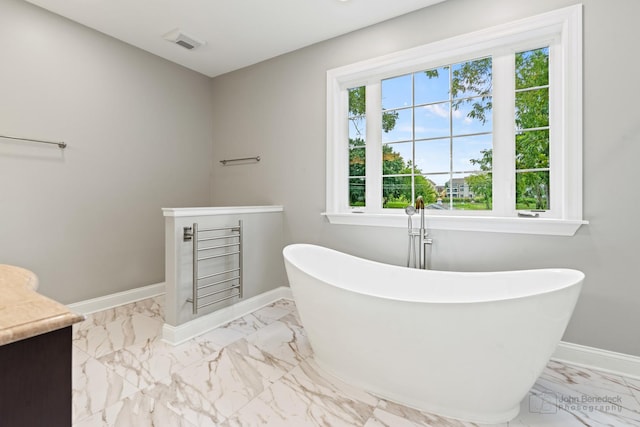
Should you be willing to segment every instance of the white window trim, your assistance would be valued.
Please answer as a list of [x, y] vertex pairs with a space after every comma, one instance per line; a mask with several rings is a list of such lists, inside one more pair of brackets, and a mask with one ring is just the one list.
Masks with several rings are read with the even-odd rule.
[[[554, 218], [524, 218], [509, 216], [506, 208], [483, 213], [467, 211], [452, 215], [442, 211], [427, 211], [429, 228], [437, 229], [557, 235], [572, 236], [581, 225], [589, 223], [582, 218], [582, 4], [565, 8], [467, 34], [334, 69], [327, 71], [327, 119], [326, 212], [322, 214], [333, 224], [363, 225], [393, 227], [407, 227], [407, 218], [402, 210], [376, 209], [367, 206], [366, 213], [348, 206], [348, 126], [343, 125], [348, 113], [348, 88], [371, 84], [381, 79], [438, 66], [444, 61], [468, 60], [469, 56], [477, 52], [494, 50], [524, 42], [534, 48], [536, 43], [550, 43], [556, 52], [555, 70], [550, 70], [550, 79], [560, 78], [564, 93], [549, 106], [559, 111], [563, 122], [563, 126], [556, 126], [564, 143], [551, 154], [552, 170], [558, 170], [556, 165], [561, 165], [563, 172], [555, 191], [561, 193], [552, 195], [560, 206]], [[380, 132], [379, 127], [367, 122], [367, 140], [372, 136], [369, 132]], [[367, 191], [381, 191], [379, 183], [367, 181]], [[379, 150], [370, 150], [367, 143], [367, 160]], [[515, 208], [509, 213], [515, 216]], [[376, 95], [368, 93], [367, 98]]]

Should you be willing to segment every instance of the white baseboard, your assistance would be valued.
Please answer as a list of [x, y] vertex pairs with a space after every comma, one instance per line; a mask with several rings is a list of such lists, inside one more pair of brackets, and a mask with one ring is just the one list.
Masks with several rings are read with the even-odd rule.
[[224, 324], [248, 314], [281, 299], [293, 299], [290, 287], [282, 286], [216, 311], [198, 318], [192, 320], [184, 324], [177, 326], [173, 326], [165, 323], [162, 330], [163, 336], [163, 341], [173, 345], [177, 345], [187, 341], [192, 338], [214, 329]]
[[84, 315], [112, 308], [134, 302], [160, 295], [165, 293], [165, 282], [150, 285], [129, 290], [92, 299], [66, 305], [70, 310]]
[[560, 342], [557, 347], [552, 357], [553, 360], [577, 366], [640, 380], [640, 357], [571, 343], [564, 342]]

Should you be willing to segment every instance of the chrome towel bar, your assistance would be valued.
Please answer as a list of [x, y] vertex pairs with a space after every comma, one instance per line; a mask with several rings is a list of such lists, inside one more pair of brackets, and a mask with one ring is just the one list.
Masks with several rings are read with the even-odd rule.
[[34, 142], [39, 143], [56, 145], [60, 148], [63, 149], [67, 147], [67, 144], [64, 142], [49, 141], [29, 138], [24, 138], [4, 135], [0, 135], [0, 138], [15, 140], [22, 141]]
[[260, 156], [256, 156], [252, 157], [240, 158], [230, 159], [226, 159], [220, 160], [220, 163], [222, 163], [222, 165], [226, 165], [228, 163], [233, 162], [244, 161], [253, 160], [257, 162], [258, 162], [262, 159], [261, 158]]
[[214, 273], [198, 277], [202, 280], [208, 278], [209, 278], [220, 275], [225, 274], [237, 272], [241, 269], [238, 268], [234, 268], [236, 269], [232, 269]]
[[197, 261], [201, 261], [205, 260], [218, 258], [230, 256], [231, 255], [240, 254], [240, 253], [239, 249], [238, 251], [229, 252], [222, 254], [214, 255], [203, 257], [199, 257], [198, 256]]

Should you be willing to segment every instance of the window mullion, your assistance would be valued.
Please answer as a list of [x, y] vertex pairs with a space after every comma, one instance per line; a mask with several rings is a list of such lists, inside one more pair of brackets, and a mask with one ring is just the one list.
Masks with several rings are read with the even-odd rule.
[[377, 81], [366, 86], [366, 178], [366, 189], [365, 193], [366, 203], [366, 210], [369, 212], [382, 212], [382, 111], [381, 88], [381, 82]]
[[513, 53], [493, 56], [493, 123], [494, 127], [493, 144], [493, 211], [496, 216], [515, 216], [515, 208], [515, 57]]
[[567, 165], [562, 164], [564, 158], [563, 154], [561, 141], [563, 137], [560, 133], [562, 128], [562, 98], [558, 91], [562, 84], [562, 72], [559, 59], [559, 47], [552, 43], [549, 47], [549, 80], [550, 84], [549, 97], [549, 121], [550, 129], [549, 138], [550, 196], [551, 217], [564, 217], [566, 213], [565, 201], [572, 195], [565, 194], [566, 189], [563, 183], [563, 175], [558, 172], [569, 169]]
[[326, 186], [333, 191], [327, 192], [326, 207], [328, 212], [343, 212], [349, 210], [349, 144], [348, 117], [349, 113], [348, 106], [348, 91], [341, 88], [337, 81], [328, 78], [327, 117], [331, 118], [327, 125], [327, 139], [333, 143], [327, 145], [327, 157], [333, 160], [326, 163]]

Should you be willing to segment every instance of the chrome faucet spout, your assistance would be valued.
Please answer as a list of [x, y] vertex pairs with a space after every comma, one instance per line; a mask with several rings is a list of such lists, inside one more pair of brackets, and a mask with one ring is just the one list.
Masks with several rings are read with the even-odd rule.
[[[409, 241], [409, 249], [407, 261], [407, 267], [411, 266], [411, 253], [413, 248], [414, 258], [414, 268], [428, 269], [427, 254], [427, 245], [431, 245], [433, 243], [432, 239], [428, 237], [428, 231], [426, 227], [425, 212], [425, 204], [422, 196], [418, 196], [415, 201], [415, 206], [410, 205], [405, 208], [405, 212], [409, 215], [408, 223]], [[419, 230], [414, 230], [412, 225], [411, 216], [419, 210], [420, 215], [420, 226]], [[418, 237], [418, 257], [415, 253], [415, 238]]]

